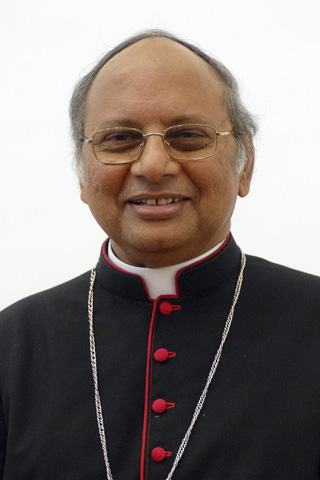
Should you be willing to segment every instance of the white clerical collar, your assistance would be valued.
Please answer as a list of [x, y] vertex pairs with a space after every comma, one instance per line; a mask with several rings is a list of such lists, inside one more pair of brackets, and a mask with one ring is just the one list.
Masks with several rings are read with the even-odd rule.
[[144, 279], [148, 292], [150, 298], [154, 299], [161, 295], [177, 295], [175, 281], [176, 273], [183, 268], [198, 261], [202, 260], [216, 251], [225, 242], [223, 241], [202, 255], [188, 261], [175, 265], [158, 268], [149, 268], [132, 266], [119, 260], [115, 255], [111, 247], [111, 241], [109, 242], [108, 249], [108, 256], [110, 261], [116, 266], [127, 272], [141, 276]]

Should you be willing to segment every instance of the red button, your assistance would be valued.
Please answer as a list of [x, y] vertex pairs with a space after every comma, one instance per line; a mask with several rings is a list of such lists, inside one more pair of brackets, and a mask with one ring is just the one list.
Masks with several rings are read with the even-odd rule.
[[157, 399], [153, 402], [152, 407], [153, 411], [156, 413], [162, 413], [166, 410], [175, 407], [175, 403], [171, 403], [167, 402], [163, 399]]
[[153, 411], [157, 413], [163, 413], [166, 409], [166, 401], [162, 399], [158, 399], [153, 402], [152, 407]]
[[152, 459], [156, 462], [161, 462], [167, 457], [172, 455], [172, 452], [168, 451], [166, 451], [161, 447], [156, 447], [152, 450], [151, 455]]
[[168, 358], [176, 356], [176, 353], [174, 352], [170, 352], [164, 348], [158, 348], [154, 353], [154, 358], [159, 362], [163, 362], [167, 360]]
[[160, 313], [164, 315], [170, 315], [172, 312], [173, 308], [171, 304], [167, 301], [165, 301], [160, 304], [159, 309]]

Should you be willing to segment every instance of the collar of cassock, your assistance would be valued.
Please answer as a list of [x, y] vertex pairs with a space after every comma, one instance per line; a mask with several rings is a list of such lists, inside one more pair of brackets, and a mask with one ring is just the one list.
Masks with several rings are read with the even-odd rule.
[[224, 241], [203, 255], [184, 263], [168, 267], [153, 269], [132, 266], [122, 262], [112, 252], [109, 238], [104, 242], [97, 268], [97, 282], [112, 293], [116, 295], [135, 300], [150, 301], [162, 295], [173, 298], [197, 295], [211, 290], [214, 286], [223, 282], [228, 278], [238, 273], [240, 266], [241, 252], [230, 233]]
[[154, 299], [162, 295], [176, 295], [176, 284], [175, 280], [177, 272], [188, 266], [201, 261], [212, 254], [220, 248], [224, 241], [221, 242], [213, 248], [206, 252], [202, 255], [188, 261], [178, 264], [160, 268], [153, 268], [139, 267], [127, 264], [118, 259], [115, 255], [112, 249], [112, 241], [110, 241], [108, 245], [108, 256], [111, 262], [117, 267], [132, 274], [138, 275], [143, 278], [150, 298]]

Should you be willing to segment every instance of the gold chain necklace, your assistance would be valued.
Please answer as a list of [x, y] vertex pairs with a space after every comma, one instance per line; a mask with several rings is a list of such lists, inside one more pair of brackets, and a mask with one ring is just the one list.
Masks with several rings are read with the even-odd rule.
[[[230, 329], [236, 304], [240, 293], [243, 279], [243, 274], [246, 262], [246, 255], [241, 251], [241, 266], [234, 293], [232, 305], [223, 330], [221, 341], [215, 356], [204, 388], [201, 394], [193, 414], [191, 422], [183, 438], [173, 463], [173, 465], [166, 479], [171, 480], [174, 472], [185, 450], [195, 423], [199, 415], [205, 401], [208, 390], [219, 363], [223, 347]], [[89, 292], [88, 297], [88, 309], [89, 331], [90, 353], [91, 363], [94, 385], [97, 422], [107, 475], [107, 480], [113, 480], [108, 455], [102, 408], [98, 384], [98, 378], [96, 352], [95, 340], [93, 324], [93, 292], [96, 275], [96, 265], [91, 271]]]

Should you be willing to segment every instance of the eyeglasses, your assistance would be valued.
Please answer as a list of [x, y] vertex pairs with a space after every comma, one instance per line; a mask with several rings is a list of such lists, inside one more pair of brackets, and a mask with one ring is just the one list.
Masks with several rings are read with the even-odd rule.
[[162, 133], [149, 133], [145, 134], [141, 131], [135, 128], [118, 127], [108, 128], [97, 132], [89, 139], [84, 138], [85, 142], [92, 145], [94, 155], [97, 160], [106, 164], [122, 164], [132, 162], [138, 159], [142, 154], [148, 137], [153, 136], [161, 136], [166, 150], [170, 156], [181, 161], [186, 160], [201, 160], [212, 156], [217, 149], [218, 137], [233, 134], [233, 131], [223, 132], [218, 132], [213, 126], [198, 124], [173, 125], [168, 128]]

